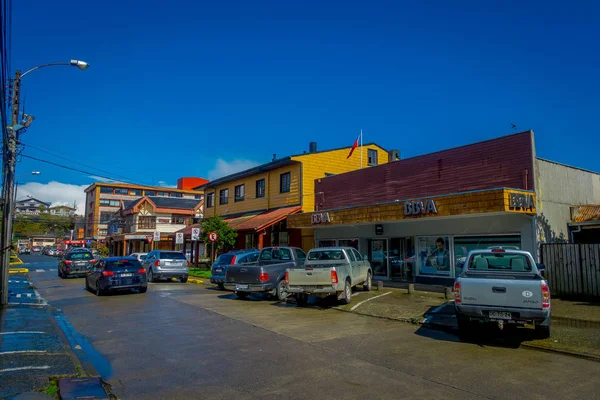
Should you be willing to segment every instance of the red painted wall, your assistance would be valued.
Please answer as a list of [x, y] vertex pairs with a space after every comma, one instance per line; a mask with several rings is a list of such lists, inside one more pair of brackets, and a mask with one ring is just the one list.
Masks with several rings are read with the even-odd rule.
[[191, 190], [196, 187], [201, 186], [209, 182], [209, 180], [203, 178], [191, 177], [183, 177], [178, 179], [177, 184], [177, 188], [183, 190]]
[[315, 203], [319, 210], [371, 204], [469, 191], [504, 187], [530, 190], [534, 189], [533, 162], [533, 133], [528, 131], [412, 158], [315, 180]]

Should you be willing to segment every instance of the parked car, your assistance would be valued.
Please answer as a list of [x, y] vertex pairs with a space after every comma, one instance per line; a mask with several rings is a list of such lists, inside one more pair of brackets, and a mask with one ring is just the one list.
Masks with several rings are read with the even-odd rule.
[[47, 251], [47, 255], [50, 256], [54, 256], [56, 251], [56, 248], [49, 248]]
[[58, 276], [64, 279], [68, 277], [77, 275], [81, 276], [85, 275], [96, 260], [90, 251], [77, 251], [75, 252], [70, 252], [66, 253], [59, 263], [58, 268]]
[[95, 248], [91, 248], [93, 249], [90, 249], [92, 253], [94, 256], [94, 258], [98, 259], [102, 258], [102, 256], [99, 250]]
[[18, 254], [24, 254], [28, 255], [31, 254], [29, 247], [22, 247], [18, 249]]
[[244, 299], [252, 292], [272, 292], [275, 297], [281, 301], [286, 300], [288, 293], [284, 279], [286, 269], [303, 265], [306, 258], [306, 255], [302, 249], [293, 247], [267, 247], [261, 251], [256, 265], [231, 265], [227, 268], [226, 275], [226, 281], [224, 285], [226, 289], [234, 291], [239, 299]]
[[41, 247], [37, 246], [34, 246], [32, 249], [32, 250], [34, 253], [38, 253], [41, 252]]
[[346, 304], [350, 304], [352, 297], [352, 288], [362, 284], [365, 291], [371, 291], [373, 273], [369, 261], [362, 257], [358, 251], [351, 247], [329, 247], [309, 250], [305, 264], [298, 268], [289, 268], [286, 272], [285, 280], [288, 286], [288, 293], [295, 295], [298, 306], [306, 304], [310, 295], [316, 295], [320, 297], [334, 296]]
[[547, 282], [543, 276], [544, 267], [535, 263], [531, 254], [525, 251], [499, 248], [471, 251], [468, 255], [462, 271], [455, 281], [454, 286], [455, 308], [460, 334], [466, 336], [470, 334], [474, 324], [493, 322], [501, 329], [508, 324], [515, 326], [527, 324], [534, 324], [537, 335], [541, 338], [550, 337], [551, 317], [550, 290]]
[[134, 257], [135, 258], [139, 260], [137, 261], [143, 262], [146, 258], [148, 253], [134, 253], [130, 254], [130, 257]]
[[211, 267], [211, 273], [210, 282], [217, 285], [222, 290], [224, 289], [224, 285], [226, 281], [226, 272], [228, 267], [232, 265], [242, 265], [240, 264], [248, 265], [250, 264], [255, 265], [261, 252], [257, 250], [236, 250], [238, 251], [233, 251], [219, 255]]
[[155, 250], [147, 254], [146, 258], [142, 263], [148, 275], [148, 282], [154, 282], [160, 279], [165, 279], [177, 278], [183, 283], [187, 282], [189, 274], [189, 263], [183, 253], [175, 251]]
[[147, 278], [146, 271], [138, 260], [132, 257], [111, 257], [97, 260], [88, 271], [85, 278], [85, 289], [94, 292], [98, 297], [112, 291], [138, 289], [140, 294], [147, 292]]

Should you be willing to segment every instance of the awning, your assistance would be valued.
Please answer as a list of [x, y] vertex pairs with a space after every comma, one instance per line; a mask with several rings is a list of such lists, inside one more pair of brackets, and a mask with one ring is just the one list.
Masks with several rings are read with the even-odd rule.
[[295, 206], [293, 207], [286, 207], [273, 210], [262, 213], [242, 222], [236, 224], [235, 229], [239, 231], [242, 230], [249, 230], [260, 231], [269, 227], [285, 219], [288, 215], [297, 213], [301, 211], [301, 206]]
[[246, 222], [247, 221], [252, 219], [258, 215], [259, 214], [247, 214], [249, 215], [238, 216], [240, 217], [228, 218], [224, 219], [224, 220], [232, 229], [239, 230], [238, 226]]
[[200, 224], [194, 224], [189, 226], [188, 226], [176, 232], [177, 233], [182, 233], [185, 235], [191, 235], [191, 232], [192, 228], [201, 228]]
[[575, 223], [583, 223], [587, 222], [600, 221], [600, 205], [583, 205], [571, 208], [572, 222]]

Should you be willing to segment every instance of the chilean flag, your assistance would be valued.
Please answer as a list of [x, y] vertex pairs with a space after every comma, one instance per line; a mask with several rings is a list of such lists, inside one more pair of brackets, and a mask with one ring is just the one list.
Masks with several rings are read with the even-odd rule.
[[359, 144], [359, 140], [361, 135], [359, 133], [359, 135], [352, 146], [350, 150], [350, 152], [347, 157], [347, 159], [351, 157], [354, 151], [358, 146]]

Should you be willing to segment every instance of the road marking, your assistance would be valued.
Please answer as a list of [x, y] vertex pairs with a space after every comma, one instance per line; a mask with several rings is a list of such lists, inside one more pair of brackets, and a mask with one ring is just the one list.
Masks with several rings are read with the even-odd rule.
[[350, 311], [353, 311], [361, 305], [367, 302], [375, 299], [392, 293], [393, 292], [386, 292], [386, 293], [364, 300], [358, 303], [351, 308]]
[[32, 293], [27, 293], [27, 297], [31, 298], [32, 297]]
[[28, 370], [43, 370], [50, 369], [50, 366], [46, 365], [44, 366], [29, 366], [23, 367], [9, 368], [0, 370], [0, 373], [11, 372], [15, 371]]
[[9, 332], [0, 332], [0, 335], [4, 335], [21, 334], [46, 334], [46, 332], [40, 331], [13, 331]]
[[50, 272], [55, 272], [58, 270], [56, 269], [49, 269]]
[[[434, 314], [439, 312], [439, 311], [449, 305], [447, 304], [449, 303], [445, 303], [437, 307], [430, 312], [426, 313], [429, 314]], [[454, 302], [453, 300], [449, 302]]]
[[45, 272], [45, 270], [41, 269], [36, 269], [36, 272]]
[[21, 298], [21, 294], [16, 294], [16, 298]]
[[0, 352], [0, 355], [17, 354], [36, 353], [47, 353], [47, 351], [43, 350], [23, 350], [21, 351], [8, 351]]

